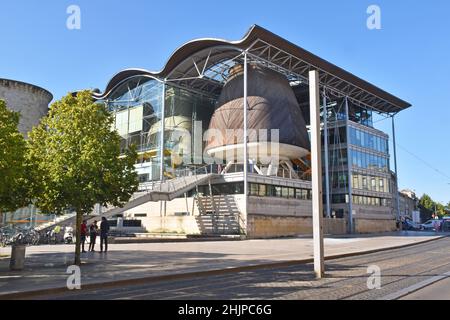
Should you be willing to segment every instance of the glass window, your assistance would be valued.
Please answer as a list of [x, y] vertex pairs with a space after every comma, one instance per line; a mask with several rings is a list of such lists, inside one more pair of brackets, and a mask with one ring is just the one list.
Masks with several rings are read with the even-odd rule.
[[352, 157], [352, 163], [353, 167], [357, 167], [358, 165], [358, 156], [356, 151], [354, 150], [351, 151]]
[[295, 198], [295, 189], [293, 188], [287, 188], [288, 198], [293, 199]]
[[275, 197], [282, 197], [282, 187], [277, 186], [273, 187], [275, 188]]
[[371, 190], [374, 191], [378, 191], [377, 189], [376, 178], [371, 178]]
[[357, 144], [356, 133], [356, 129], [352, 127], [350, 127], [350, 140], [351, 144], [355, 145]]
[[363, 177], [362, 180], [362, 188], [365, 190], [369, 189], [368, 188], [367, 182], [367, 178], [365, 177]]
[[353, 186], [352, 186], [353, 188], [357, 189], [361, 188], [359, 186], [359, 182], [358, 175], [354, 175], [353, 178]]
[[374, 139], [373, 135], [369, 134], [368, 135], [368, 147], [372, 149], [374, 149]]
[[254, 183], [250, 184], [250, 195], [254, 196], [258, 196], [259, 194], [259, 185], [257, 184], [252, 184]]
[[362, 144], [362, 142], [361, 131], [355, 129], [356, 131], [356, 143], [354, 143], [358, 146], [361, 146]]
[[260, 184], [259, 187], [259, 191], [258, 195], [261, 197], [265, 197], [267, 193], [267, 189], [266, 185], [264, 185]]

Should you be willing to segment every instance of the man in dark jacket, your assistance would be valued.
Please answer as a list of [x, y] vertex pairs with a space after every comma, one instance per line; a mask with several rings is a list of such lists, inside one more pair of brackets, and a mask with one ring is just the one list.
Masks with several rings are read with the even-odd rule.
[[103, 244], [105, 244], [105, 248], [104, 252], [106, 253], [108, 250], [108, 235], [110, 227], [109, 226], [107, 219], [104, 217], [102, 217], [102, 221], [100, 225], [100, 252], [103, 252]]
[[82, 252], [86, 254], [85, 247], [86, 238], [88, 230], [87, 225], [85, 220], [84, 220], [81, 225], [81, 239], [80, 237], [82, 248]]

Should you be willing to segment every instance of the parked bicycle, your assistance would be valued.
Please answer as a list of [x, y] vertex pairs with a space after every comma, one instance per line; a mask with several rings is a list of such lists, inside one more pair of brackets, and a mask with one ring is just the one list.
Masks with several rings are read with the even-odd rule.
[[39, 232], [33, 229], [28, 229], [17, 227], [7, 227], [1, 229], [0, 234], [0, 245], [3, 247], [10, 245], [38, 245], [40, 241], [40, 236]]
[[48, 244], [54, 244], [63, 243], [63, 238], [60, 226], [56, 226], [56, 227], [52, 229], [48, 229], [41, 233], [41, 243]]

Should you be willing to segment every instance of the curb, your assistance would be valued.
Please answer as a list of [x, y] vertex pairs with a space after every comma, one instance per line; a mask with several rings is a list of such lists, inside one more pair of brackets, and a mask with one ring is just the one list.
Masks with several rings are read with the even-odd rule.
[[[147, 277], [121, 280], [86, 284], [82, 286], [82, 290], [88, 290], [110, 288], [159, 282], [165, 281], [178, 280], [236, 273], [245, 271], [249, 271], [265, 269], [289, 267], [297, 265], [313, 263], [315, 258], [306, 258], [308, 259], [292, 260], [272, 263], [268, 263], [211, 270], [205, 271], [200, 271]], [[30, 299], [50, 295], [73, 292], [65, 287], [45, 289], [5, 294], [0, 294], [0, 300]], [[325, 257], [325, 261], [333, 260], [351, 257], [360, 256], [398, 249], [411, 247], [428, 243], [443, 239], [449, 236], [441, 236], [436, 238], [408, 244], [365, 251], [332, 255]]]

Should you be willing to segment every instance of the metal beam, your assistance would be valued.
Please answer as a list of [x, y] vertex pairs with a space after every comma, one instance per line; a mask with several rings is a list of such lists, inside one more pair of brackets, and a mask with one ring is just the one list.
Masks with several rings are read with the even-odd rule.
[[244, 117], [243, 122], [244, 120], [244, 142], [243, 140], [244, 148], [244, 209], [243, 216], [245, 235], [247, 235], [248, 229], [247, 231], [248, 221], [248, 143], [247, 145], [248, 139], [248, 123], [247, 119], [248, 115], [248, 67], [247, 55], [247, 51], [244, 54], [244, 94], [243, 99]]
[[345, 104], [346, 126], [346, 130], [347, 162], [348, 166], [347, 170], [348, 174], [348, 200], [349, 204], [348, 209], [349, 207], [348, 220], [348, 230], [350, 234], [354, 232], [353, 217], [353, 203], [352, 172], [352, 168], [350, 142], [350, 129], [349, 125], [350, 121], [349, 110], [348, 99], [349, 98], [345, 97]]
[[[397, 221], [399, 221], [400, 223], [400, 205], [399, 194], [398, 185], [399, 187], [398, 178], [397, 155], [396, 140], [395, 121], [395, 116], [392, 116], [392, 126], [393, 142], [394, 162], [395, 171], [396, 183], [396, 194], [395, 194], [397, 213]], [[401, 222], [400, 224], [401, 227]]]
[[326, 196], [326, 214], [327, 218], [331, 218], [331, 212], [330, 189], [329, 166], [329, 152], [328, 129], [328, 123], [327, 102], [326, 93], [324, 89], [323, 96], [323, 107], [324, 129], [324, 145], [325, 167], [325, 180], [326, 184], [325, 188]]
[[160, 162], [161, 160], [160, 167], [160, 181], [164, 181], [164, 148], [165, 150], [164, 141], [165, 121], [165, 105], [166, 87], [166, 83], [165, 80], [162, 84], [161, 105], [161, 115], [160, 142]]

